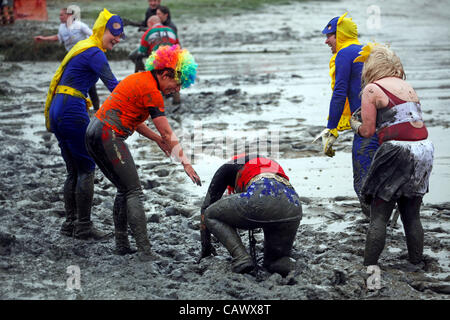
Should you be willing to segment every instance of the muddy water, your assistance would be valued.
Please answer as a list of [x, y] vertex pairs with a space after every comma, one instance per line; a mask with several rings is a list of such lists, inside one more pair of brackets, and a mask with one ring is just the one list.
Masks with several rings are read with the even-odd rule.
[[[139, 170], [145, 194], [150, 241], [162, 260], [151, 264], [140, 263], [134, 256], [119, 257], [113, 254], [113, 238], [97, 243], [85, 242], [60, 236], [57, 232], [63, 220], [62, 187], [65, 171], [55, 138], [45, 132], [42, 110], [47, 88], [58, 63], [2, 63], [0, 71], [6, 98], [1, 100], [1, 158], [0, 231], [1, 249], [0, 276], [1, 282], [0, 297], [4, 299], [338, 299], [447, 299], [450, 280], [449, 235], [449, 203], [450, 163], [448, 92], [450, 81], [448, 10], [450, 6], [445, 0], [426, 6], [420, 1], [397, 2], [379, 1], [380, 25], [370, 24], [367, 10], [374, 2], [335, 2], [319, 1], [272, 8], [228, 18], [177, 22], [182, 42], [194, 55], [199, 65], [199, 79], [195, 86], [182, 92], [182, 106], [175, 106], [167, 99], [169, 121], [182, 141], [183, 148], [192, 155], [195, 168], [202, 178], [203, 186], [198, 188], [190, 183], [179, 165], [163, 156], [156, 146], [135, 134], [128, 141]], [[409, 80], [417, 90], [422, 102], [425, 118], [436, 152], [429, 194], [425, 195], [422, 213], [425, 235], [425, 264], [419, 267], [408, 265], [406, 258], [407, 251], [400, 220], [395, 228], [389, 228], [385, 249], [380, 259], [382, 290], [370, 291], [366, 285], [367, 275], [362, 264], [367, 223], [362, 217], [352, 188], [351, 169], [351, 132], [343, 133], [336, 144], [336, 157], [330, 158], [319, 155], [320, 145], [310, 143], [326, 124], [330, 93], [328, 71], [329, 50], [320, 31], [331, 18], [348, 10], [359, 28], [361, 42], [389, 42], [402, 59]], [[219, 255], [195, 263], [200, 250], [198, 225], [200, 204], [215, 170], [232, 154], [232, 146], [255, 145], [258, 139], [261, 147], [282, 164], [303, 201], [304, 216], [296, 238], [293, 255], [297, 262], [296, 270], [285, 279], [262, 271], [258, 276], [231, 274], [229, 255], [219, 243], [214, 243]], [[115, 190], [100, 172], [96, 172], [96, 190], [92, 217], [97, 226], [106, 231], [113, 232], [112, 207]], [[81, 290], [67, 288], [68, 266], [78, 266], [81, 272]], [[129, 61], [111, 62], [114, 73], [120, 80], [131, 73], [134, 67]], [[133, 49], [140, 34], [127, 26], [128, 40], [119, 45]], [[97, 85], [101, 100], [107, 98], [107, 91], [101, 83]], [[258, 251], [262, 259], [262, 233], [257, 233]]]

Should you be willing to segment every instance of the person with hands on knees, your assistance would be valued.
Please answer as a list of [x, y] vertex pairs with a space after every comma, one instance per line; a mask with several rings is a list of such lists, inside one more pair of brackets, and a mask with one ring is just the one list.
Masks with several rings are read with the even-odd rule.
[[[157, 259], [152, 251], [147, 233], [146, 219], [142, 197], [143, 193], [136, 167], [133, 158], [125, 141], [128, 137], [136, 131], [151, 140], [156, 142], [162, 151], [168, 156], [173, 156], [181, 162], [187, 175], [196, 185], [201, 185], [200, 179], [182, 149], [165, 116], [163, 94], [167, 95], [188, 87], [195, 81], [197, 66], [191, 54], [185, 49], [175, 46], [161, 46], [146, 61], [146, 71], [132, 74], [121, 81], [103, 104], [88, 127], [86, 135], [86, 144], [88, 151], [104, 174], [115, 186], [117, 190], [113, 208], [113, 216], [115, 230], [116, 252], [121, 255], [135, 252], [130, 247], [127, 231], [128, 224], [136, 241], [139, 258], [145, 261]], [[159, 134], [153, 131], [144, 123], [150, 116]]]
[[[252, 230], [258, 228], [262, 228], [264, 232], [264, 259], [263, 266], [271, 273], [278, 273], [285, 277], [294, 267], [294, 262], [290, 256], [298, 227], [302, 216], [302, 207], [298, 196], [280, 165], [273, 160], [253, 154], [243, 154], [234, 157], [230, 161], [221, 166], [214, 175], [201, 208], [201, 259], [210, 255], [217, 255], [211, 243], [211, 233], [223, 244], [232, 257], [232, 271], [238, 273], [249, 273], [256, 267], [252, 258], [246, 250], [236, 229]], [[227, 188], [232, 195], [221, 199], [224, 192]]]
[[85, 135], [90, 119], [88, 112], [91, 102], [87, 97], [88, 90], [100, 79], [111, 92], [118, 83], [110, 68], [105, 52], [118, 44], [123, 36], [123, 24], [120, 17], [104, 9], [99, 15], [93, 27], [93, 34], [87, 39], [77, 42], [68, 52], [52, 78], [47, 95], [44, 112], [46, 129], [56, 135], [67, 170], [67, 176], [64, 186], [64, 202], [66, 214], [66, 219], [61, 228], [61, 234], [81, 239], [100, 239], [105, 235], [95, 228], [91, 220], [91, 209], [93, 201], [95, 162], [86, 150], [85, 141]]
[[420, 208], [424, 194], [428, 192], [434, 154], [434, 146], [428, 139], [428, 132], [423, 120], [420, 101], [414, 89], [405, 81], [406, 77], [399, 57], [390, 49], [383, 45], [370, 43], [362, 49], [357, 61], [364, 62], [364, 67], [362, 73], [363, 87], [362, 96], [361, 115], [352, 117], [351, 124], [355, 134], [370, 138], [377, 131], [380, 146], [375, 155], [361, 190], [362, 198], [371, 208], [370, 224], [367, 233], [364, 256], [364, 266], [370, 266], [377, 265], [379, 257], [385, 245], [386, 233], [386, 227], [395, 205], [397, 203], [405, 232], [409, 261], [414, 264], [420, 264], [423, 260], [423, 248], [424, 234], [420, 219]]
[[[360, 62], [353, 62], [363, 48], [358, 39], [357, 25], [351, 19], [346, 17], [347, 13], [339, 17], [336, 17], [329, 21], [322, 33], [326, 35], [326, 39], [325, 43], [329, 46], [333, 55], [329, 62], [331, 82], [331, 87], [333, 91], [329, 109], [329, 116], [327, 126], [322, 132], [314, 141], [321, 137], [323, 145], [323, 151], [328, 157], [333, 157], [335, 153], [333, 146], [339, 136], [339, 132], [352, 129], [349, 122], [352, 113], [356, 111], [361, 105], [360, 95], [361, 89], [361, 75], [363, 64]], [[363, 213], [367, 216], [370, 216], [370, 211], [361, 200], [360, 193], [362, 183], [367, 172], [374, 154], [379, 145], [376, 135], [366, 138], [354, 134], [352, 150], [353, 184], [355, 192], [360, 200]]]

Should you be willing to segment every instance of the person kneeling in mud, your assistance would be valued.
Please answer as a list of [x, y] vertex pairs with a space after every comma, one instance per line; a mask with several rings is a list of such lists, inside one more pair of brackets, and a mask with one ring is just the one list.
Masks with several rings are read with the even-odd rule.
[[[267, 158], [244, 154], [235, 157], [220, 167], [215, 174], [211, 182], [201, 209], [201, 243], [202, 249], [200, 259], [216, 253], [211, 243], [211, 233], [223, 244], [232, 256], [232, 271], [238, 273], [249, 273], [256, 267], [252, 258], [246, 250], [235, 228], [251, 230], [258, 228], [262, 228], [264, 232], [264, 259], [263, 266], [270, 272], [275, 272], [285, 276], [294, 268], [294, 262], [290, 257], [294, 239], [302, 217], [302, 209], [299, 198], [282, 168], [278, 163]], [[233, 195], [222, 199], [221, 198], [227, 186]]]
[[[148, 261], [156, 258], [152, 252], [147, 234], [146, 219], [142, 198], [144, 196], [134, 161], [125, 140], [136, 131], [151, 140], [155, 141], [168, 157], [172, 154], [183, 164], [186, 173], [194, 183], [201, 185], [200, 179], [183, 151], [164, 114], [164, 102], [162, 94], [169, 94], [190, 86], [195, 80], [197, 66], [191, 54], [185, 49], [181, 49], [177, 44], [173, 46], [162, 46], [149, 57], [146, 62], [146, 71], [133, 74], [127, 77], [120, 82], [101, 107], [88, 127], [86, 134], [86, 144], [88, 151], [104, 174], [117, 188], [117, 192], [113, 208], [113, 214], [115, 230], [116, 252], [121, 255], [134, 252], [130, 247], [127, 231], [127, 223], [129, 224], [137, 245], [138, 253], [141, 260]], [[151, 130], [144, 122], [150, 116], [160, 135]]]

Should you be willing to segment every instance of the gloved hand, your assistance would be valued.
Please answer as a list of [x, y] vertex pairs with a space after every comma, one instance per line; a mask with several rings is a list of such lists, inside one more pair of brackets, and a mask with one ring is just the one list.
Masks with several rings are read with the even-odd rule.
[[323, 151], [326, 156], [332, 157], [335, 155], [335, 151], [332, 148], [332, 147], [334, 143], [337, 139], [339, 135], [336, 128], [335, 129], [331, 129], [325, 128], [313, 141], [313, 143], [319, 139], [320, 138], [322, 138]]
[[353, 113], [351, 118], [350, 121], [350, 125], [352, 129], [355, 133], [359, 135], [359, 128], [362, 124], [361, 112], [361, 108], [359, 108]]

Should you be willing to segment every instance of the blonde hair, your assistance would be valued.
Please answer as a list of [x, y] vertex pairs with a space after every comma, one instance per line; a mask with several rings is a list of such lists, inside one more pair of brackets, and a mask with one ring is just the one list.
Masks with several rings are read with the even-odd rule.
[[391, 50], [387, 46], [381, 45], [376, 45], [370, 52], [369, 56], [365, 62], [363, 67], [361, 79], [362, 85], [362, 89], [368, 84], [376, 81], [383, 78], [388, 77], [395, 77], [400, 78], [404, 80], [406, 79], [406, 75], [404, 71], [403, 66], [398, 56]]

